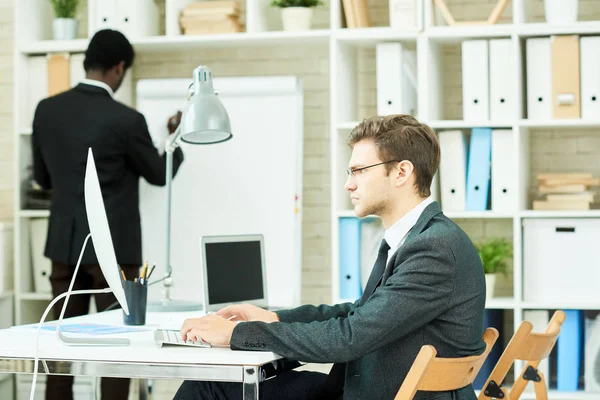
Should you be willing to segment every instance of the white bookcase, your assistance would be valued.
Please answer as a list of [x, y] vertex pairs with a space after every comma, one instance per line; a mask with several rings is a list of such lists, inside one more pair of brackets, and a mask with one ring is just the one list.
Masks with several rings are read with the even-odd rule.
[[[346, 178], [345, 169], [351, 153], [345, 142], [351, 130], [361, 120], [374, 114], [374, 104], [359, 104], [358, 100], [367, 93], [372, 98], [374, 78], [367, 75], [375, 72], [375, 44], [383, 42], [400, 42], [407, 48], [417, 50], [418, 91], [418, 119], [429, 124], [436, 131], [460, 129], [468, 133], [474, 127], [504, 128], [513, 130], [513, 159], [504, 161], [516, 163], [518, 175], [513, 178], [518, 184], [518, 207], [511, 212], [480, 211], [449, 212], [445, 214], [462, 226], [492, 226], [499, 223], [512, 224], [512, 233], [507, 236], [513, 240], [514, 253], [512, 264], [511, 286], [486, 304], [486, 308], [506, 310], [505, 314], [513, 318], [508, 325], [514, 329], [523, 321], [526, 310], [551, 310], [561, 309], [600, 310], [600, 301], [592, 297], [583, 302], [553, 301], [535, 302], [525, 301], [523, 294], [523, 222], [527, 219], [576, 219], [600, 217], [600, 210], [580, 211], [533, 211], [530, 196], [534, 183], [534, 174], [540, 172], [557, 172], [561, 170], [545, 170], [532, 156], [531, 141], [547, 131], [575, 139], [580, 131], [593, 137], [600, 126], [600, 115], [594, 120], [531, 120], [527, 118], [526, 107], [525, 42], [527, 38], [566, 34], [600, 35], [600, 20], [597, 7], [587, 2], [587, 10], [594, 9], [593, 14], [579, 14], [579, 22], [566, 26], [552, 26], [543, 22], [543, 8], [529, 0], [512, 0], [504, 14], [504, 20], [495, 25], [461, 26], [435, 26], [433, 17], [437, 13], [432, 1], [423, 0], [424, 29], [417, 31], [398, 31], [385, 28], [341, 29], [340, 4], [332, 3], [330, 66], [331, 84], [331, 165], [332, 303], [356, 300], [341, 297], [340, 238], [340, 219], [354, 216], [348, 193], [343, 189]], [[462, 119], [462, 88], [460, 64], [460, 45], [463, 40], [505, 38], [511, 40], [514, 72], [513, 88], [517, 101], [512, 118], [499, 121]], [[552, 390], [548, 398], [569, 400], [598, 398], [599, 393], [588, 393], [583, 390], [571, 393]], [[595, 176], [600, 175], [600, 169], [592, 164], [580, 167], [585, 172], [593, 172]], [[521, 370], [521, 364], [517, 364], [508, 385]], [[533, 399], [533, 393], [525, 392], [521, 398]], [[361, 255], [361, 263], [374, 263]], [[371, 246], [377, 248], [379, 241], [371, 239]], [[505, 341], [509, 339], [513, 332], [505, 332]], [[494, 2], [486, 2], [491, 10]], [[447, 1], [451, 10], [453, 2]], [[576, 172], [568, 169], [564, 172]]]
[[[532, 174], [530, 141], [542, 130], [574, 132], [600, 129], [600, 120], [558, 120], [534, 121], [527, 119], [524, 104], [525, 77], [524, 66], [525, 39], [532, 37], [566, 34], [600, 35], [600, 8], [585, 0], [589, 14], [581, 6], [579, 22], [565, 26], [551, 26], [543, 22], [542, 1], [512, 0], [498, 25], [460, 26], [438, 26], [433, 18], [437, 13], [430, 0], [419, 1], [421, 20], [417, 29], [404, 30], [387, 28], [385, 23], [369, 28], [345, 29], [341, 0], [326, 1], [330, 21], [327, 28], [300, 32], [282, 32], [278, 11], [267, 7], [267, 0], [242, 0], [246, 33], [193, 36], [181, 36], [178, 25], [179, 10], [191, 0], [161, 0], [154, 2], [158, 6], [159, 35], [132, 35], [130, 39], [138, 54], [148, 52], [166, 52], [279, 45], [289, 46], [318, 44], [329, 46], [330, 90], [330, 115], [332, 302], [354, 299], [340, 299], [339, 274], [339, 218], [354, 215], [344, 189], [345, 171], [350, 154], [345, 142], [350, 131], [361, 119], [376, 113], [374, 59], [376, 43], [396, 41], [417, 52], [418, 118], [436, 130], [457, 129], [469, 130], [475, 126], [510, 128], [514, 133], [513, 154], [519, 175], [514, 177], [519, 189], [519, 207], [512, 212], [499, 213], [491, 211], [447, 213], [460, 223], [491, 224], [500, 221], [512, 224], [512, 238], [514, 245], [512, 296], [496, 298], [486, 307], [508, 310], [512, 314], [514, 327], [520, 325], [525, 310], [567, 308], [600, 310], [600, 301], [595, 300], [574, 304], [525, 302], [522, 295], [523, 281], [522, 222], [529, 218], [599, 218], [600, 211], [532, 211], [529, 195]], [[89, 38], [94, 32], [94, 12], [97, 0], [83, 1], [80, 38], [69, 41], [51, 41], [52, 12], [48, 0], [21, 0], [15, 2], [14, 100], [15, 142], [15, 188], [21, 188], [31, 159], [31, 122], [27, 110], [29, 84], [32, 80], [29, 61], [35, 56], [57, 53], [79, 54], [85, 51]], [[512, 119], [504, 121], [462, 121], [460, 63], [446, 64], [449, 59], [460, 60], [460, 45], [463, 40], [505, 38], [511, 40], [514, 57], [514, 88], [518, 101]], [[51, 294], [34, 292], [31, 263], [29, 226], [32, 218], [48, 218], [48, 211], [23, 209], [24, 199], [21, 190], [15, 190], [14, 245], [15, 270], [14, 285], [15, 324], [35, 323], [51, 299]], [[553, 392], [549, 398], [569, 400], [598, 398], [598, 394], [581, 392], [575, 393]], [[380, 13], [387, 8], [385, 0], [368, 1]], [[525, 393], [522, 398], [533, 398], [531, 394]], [[455, 1], [447, 1], [451, 10]], [[590, 165], [587, 170], [594, 171], [596, 167]]]

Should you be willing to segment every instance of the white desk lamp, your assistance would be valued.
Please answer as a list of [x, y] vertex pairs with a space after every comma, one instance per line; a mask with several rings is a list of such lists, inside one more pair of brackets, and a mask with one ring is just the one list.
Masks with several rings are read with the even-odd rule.
[[208, 67], [201, 65], [196, 68], [193, 73], [193, 83], [191, 87], [191, 95], [183, 112], [181, 123], [174, 133], [167, 138], [165, 146], [166, 158], [166, 190], [167, 194], [166, 213], [165, 241], [166, 245], [164, 263], [166, 267], [166, 275], [162, 278], [164, 298], [158, 303], [149, 302], [148, 311], [189, 311], [202, 309], [203, 305], [197, 302], [177, 301], [171, 299], [169, 291], [172, 284], [172, 267], [170, 263], [171, 223], [171, 192], [173, 161], [173, 153], [177, 147], [179, 138], [186, 143], [199, 145], [214, 144], [226, 141], [232, 138], [231, 127], [228, 113], [214, 91], [211, 71]]

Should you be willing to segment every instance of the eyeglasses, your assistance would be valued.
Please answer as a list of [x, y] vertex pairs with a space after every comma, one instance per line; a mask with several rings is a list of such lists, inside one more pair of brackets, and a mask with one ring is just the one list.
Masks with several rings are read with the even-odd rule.
[[398, 160], [391, 160], [379, 163], [370, 165], [364, 167], [353, 169], [349, 168], [345, 170], [348, 177], [350, 176], [355, 177], [357, 172], [360, 172], [366, 169], [377, 166], [385, 164], [392, 162], [401, 162]]

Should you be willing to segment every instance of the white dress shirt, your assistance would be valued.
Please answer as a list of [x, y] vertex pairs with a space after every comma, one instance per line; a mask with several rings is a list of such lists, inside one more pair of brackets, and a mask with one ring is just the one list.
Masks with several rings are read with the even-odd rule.
[[389, 246], [387, 262], [389, 262], [391, 258], [398, 248], [405, 242], [406, 238], [426, 207], [434, 201], [431, 197], [428, 197], [420, 203], [406, 214], [404, 216], [388, 229], [384, 232], [384, 238]]
[[86, 79], [81, 80], [80, 83], [81, 83], [98, 87], [105, 89], [110, 95], [112, 97], [114, 97], [114, 93], [111, 87], [109, 86], [105, 83], [101, 81], [86, 78]]

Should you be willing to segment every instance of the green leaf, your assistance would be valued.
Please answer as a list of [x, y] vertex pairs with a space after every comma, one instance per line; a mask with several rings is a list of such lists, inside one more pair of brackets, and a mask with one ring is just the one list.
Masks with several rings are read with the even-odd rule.
[[79, 0], [50, 0], [55, 14], [56, 18], [75, 18], [75, 17], [79, 3]]
[[509, 240], [502, 238], [491, 238], [481, 242], [474, 244], [480, 256], [484, 271], [486, 274], [501, 273], [506, 277], [508, 274], [508, 261], [513, 257], [513, 249], [512, 244]]

